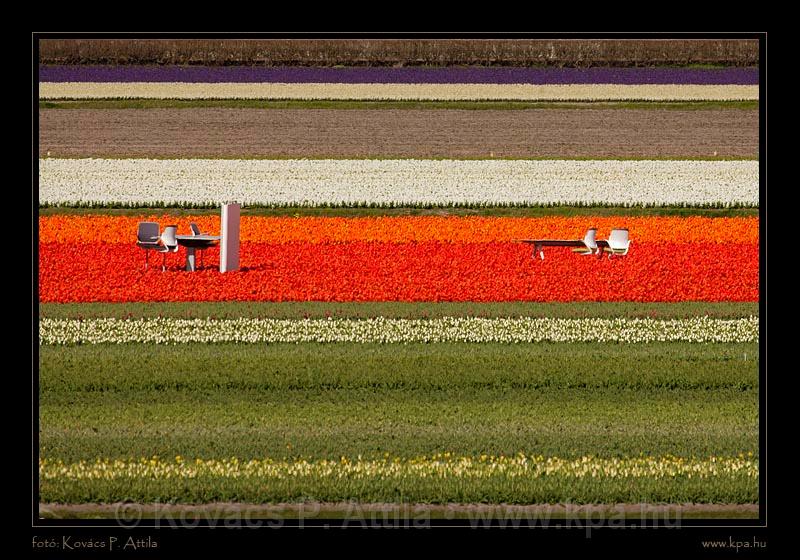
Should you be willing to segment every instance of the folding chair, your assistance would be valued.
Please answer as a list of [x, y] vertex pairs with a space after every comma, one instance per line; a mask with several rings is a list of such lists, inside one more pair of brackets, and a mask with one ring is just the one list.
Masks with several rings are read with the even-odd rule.
[[630, 246], [629, 233], [628, 228], [621, 228], [617, 229], [613, 229], [610, 234], [608, 240], [608, 247], [604, 248], [609, 254], [608, 256], [610, 260], [614, 254], [622, 256], [627, 255]]
[[137, 246], [145, 250], [145, 270], [149, 267], [148, 250], [158, 250], [159, 246], [159, 224], [154, 222], [141, 222], [138, 224], [137, 237]]
[[585, 236], [583, 240], [585, 247], [577, 247], [572, 249], [573, 252], [584, 255], [592, 255], [597, 252], [598, 248], [596, 240], [596, 236], [597, 228], [591, 228], [587, 230], [587, 231]]
[[172, 225], [170, 226], [166, 226], [160, 238], [162, 244], [158, 246], [156, 250], [162, 254], [162, 272], [166, 270], [166, 254], [172, 252], [177, 252], [179, 248], [176, 236], [177, 230], [177, 226]]

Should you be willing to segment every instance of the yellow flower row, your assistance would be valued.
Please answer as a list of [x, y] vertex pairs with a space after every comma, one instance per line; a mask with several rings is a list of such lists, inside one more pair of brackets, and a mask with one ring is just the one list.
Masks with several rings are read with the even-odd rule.
[[519, 454], [511, 456], [496, 455], [454, 456], [450, 452], [429, 456], [406, 458], [385, 456], [380, 459], [349, 458], [312, 460], [302, 459], [291, 461], [264, 459], [241, 460], [237, 458], [187, 460], [178, 455], [174, 460], [164, 460], [157, 457], [126, 460], [97, 459], [93, 462], [64, 463], [60, 460], [39, 459], [39, 477], [44, 480], [189, 479], [203, 477], [285, 479], [304, 477], [348, 479], [375, 478], [485, 478], [493, 476], [535, 478], [552, 476], [574, 478], [707, 478], [725, 475], [737, 475], [755, 479], [759, 476], [758, 461], [751, 454], [734, 457], [687, 458], [670, 456], [655, 457], [607, 458], [588, 456], [570, 459]]
[[170, 344], [196, 342], [211, 343], [347, 342], [370, 343], [444, 342], [501, 343], [562, 342], [604, 342], [627, 343], [676, 342], [680, 341], [702, 343], [716, 342], [739, 343], [758, 342], [759, 318], [755, 316], [732, 319], [720, 319], [704, 316], [681, 319], [660, 320], [648, 318], [513, 318], [446, 317], [431, 319], [373, 318], [365, 319], [332, 318], [322, 319], [276, 319], [266, 318], [204, 319], [156, 318], [130, 319], [103, 318], [97, 319], [65, 319], [41, 318], [39, 325], [40, 344], [68, 344], [133, 343]]

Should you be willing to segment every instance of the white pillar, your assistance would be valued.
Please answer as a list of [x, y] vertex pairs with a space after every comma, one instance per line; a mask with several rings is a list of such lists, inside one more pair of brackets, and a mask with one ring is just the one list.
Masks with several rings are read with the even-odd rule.
[[186, 249], [186, 265], [185, 269], [192, 272], [196, 271], [195, 260], [195, 248], [187, 246]]
[[220, 272], [224, 272], [238, 270], [239, 265], [240, 223], [240, 204], [236, 203], [222, 205], [221, 214], [221, 231], [220, 254]]

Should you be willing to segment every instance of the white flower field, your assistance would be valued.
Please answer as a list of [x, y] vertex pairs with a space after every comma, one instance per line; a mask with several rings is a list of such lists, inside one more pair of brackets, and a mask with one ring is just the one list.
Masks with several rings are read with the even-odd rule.
[[184, 206], [218, 206], [221, 201], [234, 199], [251, 206], [420, 206], [431, 205], [481, 207], [486, 206], [734, 206], [757, 207], [759, 203], [758, 161], [495, 160], [235, 160], [201, 159], [160, 160], [154, 159], [44, 159], [40, 160], [39, 204], [55, 206], [85, 205]]

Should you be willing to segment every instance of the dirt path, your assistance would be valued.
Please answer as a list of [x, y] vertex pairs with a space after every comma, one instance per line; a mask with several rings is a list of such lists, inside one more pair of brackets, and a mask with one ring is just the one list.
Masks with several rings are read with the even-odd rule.
[[758, 110], [735, 109], [717, 110], [595, 109], [475, 110], [436, 110], [236, 109], [204, 108], [196, 109], [40, 109], [40, 155], [79, 157], [362, 157], [388, 156], [426, 158], [435, 157], [670, 157], [753, 157], [758, 155]]

